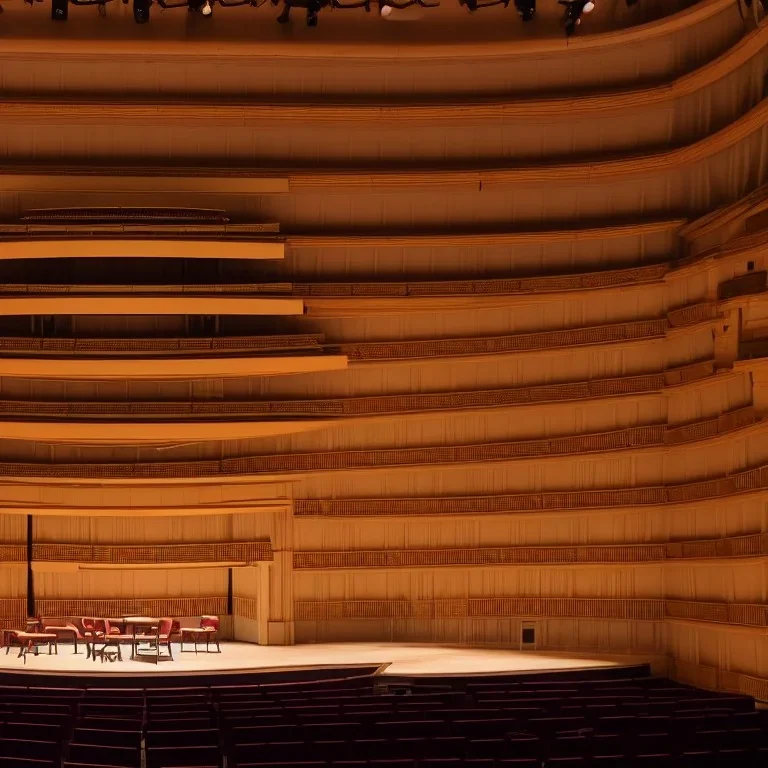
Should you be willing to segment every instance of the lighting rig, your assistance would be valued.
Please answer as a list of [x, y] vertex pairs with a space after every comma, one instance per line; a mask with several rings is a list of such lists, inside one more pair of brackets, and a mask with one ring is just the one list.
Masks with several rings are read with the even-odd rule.
[[[247, 6], [260, 7], [269, 1], [275, 7], [282, 3], [283, 8], [276, 20], [282, 24], [289, 23], [292, 9], [299, 8], [306, 10], [306, 24], [311, 27], [317, 27], [319, 12], [325, 8], [338, 9], [349, 9], [362, 8], [368, 13], [375, 2], [381, 17], [386, 18], [395, 10], [401, 10], [415, 5], [424, 8], [436, 8], [441, 3], [424, 0], [351, 0], [347, 3], [340, 0], [121, 0], [124, 5], [132, 4], [134, 20], [141, 25], [150, 22], [150, 9], [155, 2], [164, 10], [186, 7], [190, 13], [197, 13], [207, 18], [212, 16], [215, 4], [225, 7]], [[537, 14], [537, 0], [458, 0], [459, 4], [472, 13], [485, 8], [500, 5], [507, 9], [511, 2], [523, 22], [531, 22]], [[563, 9], [562, 22], [567, 36], [573, 35], [585, 16], [595, 10], [595, 0], [555, 0]], [[51, 18], [57, 21], [67, 21], [69, 4], [80, 6], [96, 6], [101, 16], [106, 14], [106, 4], [114, 0], [51, 0]], [[743, 16], [762, 21], [768, 10], [768, 0], [737, 0]], [[640, 0], [624, 0], [627, 6], [637, 5]], [[30, 5], [44, 0], [23, 0]]]
[[559, 4], [564, 6], [563, 23], [567, 37], [575, 33], [577, 26], [581, 24], [583, 15], [591, 13], [595, 9], [595, 4], [593, 0], [558, 0]]

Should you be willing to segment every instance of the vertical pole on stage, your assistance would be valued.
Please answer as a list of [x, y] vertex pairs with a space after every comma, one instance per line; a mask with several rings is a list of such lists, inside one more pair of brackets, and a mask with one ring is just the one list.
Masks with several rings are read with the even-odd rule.
[[227, 602], [227, 614], [231, 616], [233, 613], [233, 569], [230, 567], [228, 570], [228, 579]]
[[35, 608], [34, 579], [32, 566], [33, 544], [33, 515], [27, 515], [27, 608], [27, 617], [36, 617]]

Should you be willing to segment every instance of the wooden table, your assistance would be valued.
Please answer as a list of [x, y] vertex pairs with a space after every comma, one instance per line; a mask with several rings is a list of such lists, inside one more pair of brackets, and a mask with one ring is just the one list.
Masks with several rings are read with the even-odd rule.
[[72, 638], [74, 649], [74, 654], [78, 654], [78, 630], [73, 626], [69, 626], [45, 625], [42, 630], [45, 633], [49, 633], [56, 634], [57, 639], [62, 636], [68, 636]]
[[147, 629], [156, 631], [160, 623], [160, 619], [152, 617], [140, 616], [130, 616], [122, 619], [126, 626], [132, 627], [132, 646], [131, 659], [135, 659], [139, 655], [138, 650], [138, 645], [142, 642], [146, 642], [151, 643], [155, 640], [154, 636], [147, 636], [137, 635], [137, 629]]
[[184, 646], [186, 636], [188, 642], [192, 642], [194, 646], [194, 653], [198, 654], [198, 643], [206, 642], [206, 652], [210, 652], [209, 647], [212, 641], [216, 647], [216, 652], [221, 653], [217, 637], [218, 630], [212, 627], [208, 628], [200, 627], [188, 628], [180, 628], [180, 652], [192, 652], [191, 650], [185, 651]]

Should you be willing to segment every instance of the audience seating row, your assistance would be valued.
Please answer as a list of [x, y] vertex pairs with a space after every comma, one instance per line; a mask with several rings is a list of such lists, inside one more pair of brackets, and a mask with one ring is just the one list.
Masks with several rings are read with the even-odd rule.
[[622, 679], [549, 679], [541, 681], [457, 679], [399, 682], [365, 676], [356, 679], [286, 684], [193, 686], [150, 689], [69, 688], [0, 685], [0, 768], [335, 768], [596, 768], [750, 766], [768, 766], [768, 710], [756, 710], [753, 698], [704, 691], [646, 674]]

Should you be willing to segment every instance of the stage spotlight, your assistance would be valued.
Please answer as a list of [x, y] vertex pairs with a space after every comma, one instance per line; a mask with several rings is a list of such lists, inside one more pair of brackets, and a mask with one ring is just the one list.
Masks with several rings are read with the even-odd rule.
[[534, 19], [536, 11], [536, 0], [515, 0], [515, 7], [523, 22], [528, 22]]
[[152, 0], [133, 0], [133, 14], [135, 22], [138, 24], [148, 23], [150, 19], [150, 9]]
[[591, 0], [558, 0], [558, 3], [565, 7], [563, 19], [566, 35], [570, 36], [574, 34], [578, 25], [580, 25], [582, 15], [590, 13], [595, 9], [595, 3]]
[[68, 18], [68, 0], [52, 0], [51, 9], [51, 19], [57, 21], [66, 21]]

